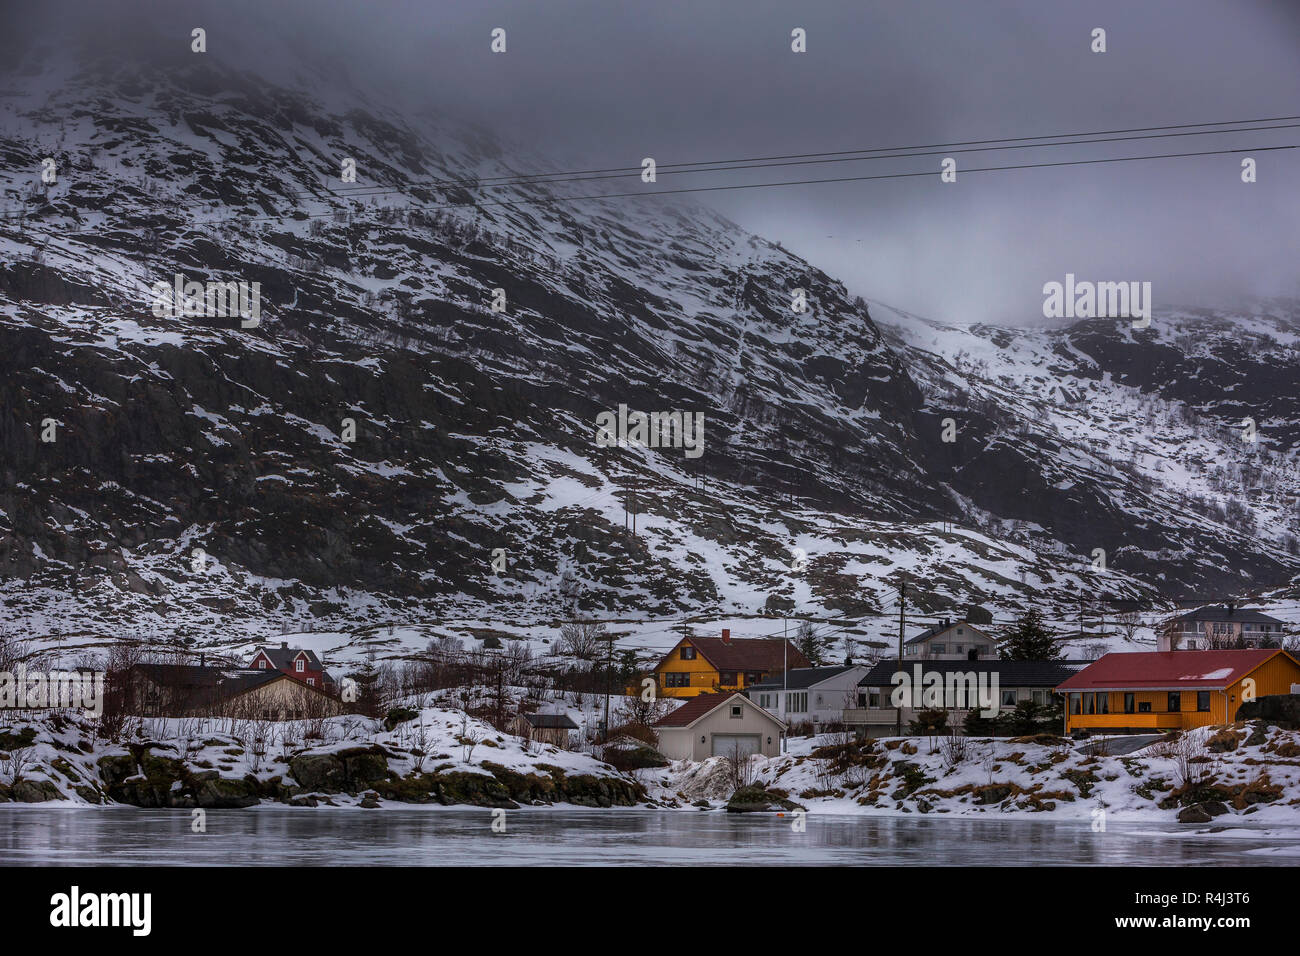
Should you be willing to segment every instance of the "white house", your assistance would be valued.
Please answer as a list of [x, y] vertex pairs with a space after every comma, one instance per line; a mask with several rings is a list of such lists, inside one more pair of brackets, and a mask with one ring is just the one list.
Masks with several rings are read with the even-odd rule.
[[844, 709], [852, 706], [856, 699], [858, 683], [869, 669], [866, 665], [837, 665], [791, 669], [778, 676], [747, 688], [748, 697], [789, 725], [811, 723], [816, 727], [841, 722]]
[[954, 622], [947, 618], [941, 623], [905, 641], [904, 648], [905, 659], [912, 660], [989, 660], [998, 658], [997, 641], [988, 633], [966, 621]]
[[686, 759], [701, 761], [713, 756], [747, 756], [758, 753], [771, 757], [779, 754], [781, 737], [785, 729], [785, 723], [752, 702], [738, 691], [727, 694], [702, 694], [688, 700], [675, 710], [654, 724], [659, 740], [658, 750], [672, 761]]
[[1158, 636], [1157, 651], [1224, 649], [1243, 647], [1281, 647], [1286, 627], [1283, 621], [1261, 612], [1237, 607], [1233, 602], [1223, 605], [1202, 607], [1173, 618], [1165, 623]]

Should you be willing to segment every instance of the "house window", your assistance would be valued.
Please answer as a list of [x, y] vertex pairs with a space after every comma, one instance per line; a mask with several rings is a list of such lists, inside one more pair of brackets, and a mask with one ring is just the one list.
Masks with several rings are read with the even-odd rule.
[[1096, 695], [1097, 703], [1097, 714], [1109, 714], [1109, 693], [1099, 693]]
[[868, 692], [868, 707], [873, 708], [880, 708], [881, 704], [881, 694], [879, 689], [873, 689]]
[[1210, 712], [1210, 691], [1197, 691], [1197, 712]]
[[295, 671], [300, 673], [305, 671], [305, 662], [300, 658], [295, 661]]
[[762, 679], [762, 674], [759, 672], [745, 672], [745, 679], [746, 685], [750, 685], [760, 683]]
[[663, 675], [665, 686], [670, 688], [690, 686], [690, 674], [686, 672], [667, 672]]
[[807, 713], [807, 708], [808, 696], [806, 692], [799, 692], [795, 693], [787, 693], [786, 697], [787, 701], [787, 711], [794, 713]]
[[1035, 705], [1042, 706], [1046, 706], [1046, 691], [1041, 689], [1036, 689], [1032, 691], [1032, 700]]
[[1124, 693], [1124, 704], [1123, 702], [1124, 713], [1129, 714], [1135, 713], [1135, 693]]
[[960, 636], [964, 635], [964, 631], [962, 628], [958, 628], [956, 632], [958, 636]]
[[1087, 693], [1083, 695], [1084, 714], [1095, 714], [1095, 694], [1091, 693]]
[[263, 658], [259, 658], [258, 663], [258, 669], [266, 669], [266, 660]]
[[954, 647], [954, 653], [961, 654], [959, 653], [964, 653], [964, 646], [961, 644], [955, 644]]
[[315, 678], [307, 678], [306, 683], [310, 686], [315, 686]]
[[736, 672], [722, 672], [720, 676], [720, 684], [724, 686], [736, 686]]
[[1017, 702], [1017, 691], [1014, 689], [1005, 689], [1001, 690], [1001, 705], [1005, 707], [1015, 707]]
[[1138, 702], [1138, 708], [1137, 712], [1141, 714], [1150, 713], [1152, 712], [1152, 703], [1148, 701]]
[[696, 659], [696, 649], [691, 646], [683, 646], [680, 650], [680, 658], [683, 660], [692, 660]]
[[942, 643], [936, 643], [931, 645], [931, 649], [933, 653], [939, 654], [946, 653], [946, 645]]
[[1173, 713], [1181, 711], [1181, 696], [1180, 692], [1168, 692], [1167, 711]]
[[736, 705], [731, 705], [730, 710], [730, 717], [737, 719], [742, 718], [743, 714], [743, 706], [738, 704]]
[[1069, 711], [1071, 715], [1077, 715], [1081, 714], [1081, 703], [1082, 695], [1078, 693], [1071, 693], [1069, 696]]

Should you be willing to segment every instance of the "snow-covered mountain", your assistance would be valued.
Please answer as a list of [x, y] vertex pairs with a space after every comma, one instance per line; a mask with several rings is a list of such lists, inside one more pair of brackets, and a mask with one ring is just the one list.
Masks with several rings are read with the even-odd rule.
[[[278, 85], [199, 57], [149, 68], [89, 59], [72, 71], [18, 64], [0, 96], [0, 594], [9, 626], [24, 634], [188, 634], [200, 643], [300, 629], [457, 620], [523, 631], [582, 613], [647, 621], [779, 611], [889, 624], [904, 572], [912, 611], [935, 615], [981, 602], [1008, 616], [1031, 601], [1073, 609], [1079, 592], [1128, 598], [1257, 592], [1286, 585], [1297, 571], [1294, 510], [1297, 377], [1295, 303], [1275, 303], [1252, 315], [1160, 313], [1145, 332], [1094, 321], [1055, 331], [945, 327], [851, 297], [840, 280], [703, 207], [674, 198], [565, 198], [645, 189], [636, 170], [597, 182], [546, 181], [549, 162], [480, 130], [407, 114], [310, 84]], [[261, 323], [154, 316], [152, 286], [185, 280], [260, 283]], [[703, 414], [705, 453], [599, 445], [597, 417], [619, 409]], [[1258, 442], [1239, 440], [1244, 416], [1258, 422]], [[356, 184], [339, 181], [347, 158], [356, 162]], [[41, 182], [47, 156], [58, 181]]]

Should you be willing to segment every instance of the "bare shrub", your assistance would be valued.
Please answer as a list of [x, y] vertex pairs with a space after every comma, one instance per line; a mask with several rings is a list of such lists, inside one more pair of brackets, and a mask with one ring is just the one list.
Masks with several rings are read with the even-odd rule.
[[0, 782], [8, 786], [12, 786], [23, 778], [23, 774], [33, 763], [31, 755], [32, 748], [28, 747], [11, 748], [8, 752], [0, 752]]
[[971, 755], [970, 738], [956, 733], [942, 739], [939, 748], [944, 764], [948, 770], [952, 770], [964, 763]]

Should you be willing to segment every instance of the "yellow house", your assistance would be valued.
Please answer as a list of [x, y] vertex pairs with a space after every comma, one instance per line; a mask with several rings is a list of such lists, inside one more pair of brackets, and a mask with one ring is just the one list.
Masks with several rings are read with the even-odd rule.
[[1176, 651], [1107, 654], [1058, 685], [1057, 691], [1066, 697], [1066, 733], [1083, 730], [1109, 734], [1177, 730], [1232, 722], [1241, 703], [1268, 695], [1290, 693], [1291, 686], [1300, 682], [1300, 662], [1281, 648], [1234, 650]]
[[720, 637], [700, 637], [684, 638], [664, 656], [653, 672], [660, 696], [678, 698], [694, 697], [706, 693], [740, 691], [788, 668], [812, 666], [806, 657], [791, 643], [783, 639], [732, 639], [729, 629], [723, 629]]

